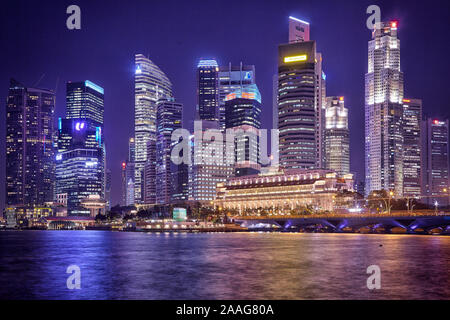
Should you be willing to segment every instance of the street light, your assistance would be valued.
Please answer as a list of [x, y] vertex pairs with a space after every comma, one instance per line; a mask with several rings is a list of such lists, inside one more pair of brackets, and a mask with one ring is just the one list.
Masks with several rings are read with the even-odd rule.
[[391, 203], [391, 198], [394, 194], [394, 192], [392, 191], [389, 192], [389, 196], [388, 211], [389, 216], [391, 213], [391, 208], [390, 201]]

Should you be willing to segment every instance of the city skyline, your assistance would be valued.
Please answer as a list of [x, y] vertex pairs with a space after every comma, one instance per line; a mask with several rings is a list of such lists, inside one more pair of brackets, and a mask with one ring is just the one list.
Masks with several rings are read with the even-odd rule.
[[[138, 49], [130, 48], [131, 51], [136, 51], [131, 55], [120, 55], [122, 70], [126, 70], [127, 80], [122, 82], [122, 86], [128, 85], [128, 90], [119, 90], [124, 96], [128, 96], [126, 109], [113, 101], [114, 89], [106, 78], [103, 82], [101, 77], [106, 77], [101, 72], [92, 74], [92, 68], [77, 72], [65, 71], [63, 76], [61, 76], [56, 94], [56, 113], [55, 118], [63, 116], [66, 108], [65, 99], [61, 99], [61, 91], [68, 80], [77, 81], [84, 79], [89, 79], [105, 88], [105, 118], [115, 115], [116, 119], [109, 123], [105, 120], [105, 129], [106, 141], [120, 141], [112, 147], [110, 143], [108, 149], [108, 168], [112, 170], [113, 176], [113, 205], [119, 203], [121, 194], [120, 173], [121, 164], [126, 158], [128, 138], [134, 135], [130, 130], [134, 125], [119, 125], [120, 132], [116, 127], [120, 115], [125, 109], [132, 117], [134, 105], [133, 100], [128, 97], [134, 93], [132, 88], [134, 72], [133, 63], [134, 53], [139, 53]], [[191, 102], [196, 99], [194, 90], [183, 92], [177, 95], [177, 91], [184, 83], [178, 78], [190, 78], [192, 83], [195, 84], [195, 70], [196, 62], [202, 57], [216, 57], [219, 66], [224, 65], [230, 61], [234, 64], [244, 61], [255, 66], [258, 71], [258, 87], [261, 82], [262, 107], [262, 128], [271, 128], [272, 103], [271, 88], [272, 78], [267, 70], [272, 71], [276, 66], [276, 54], [264, 53], [265, 59], [274, 61], [270, 63], [257, 63], [261, 58], [257, 55], [253, 58], [238, 52], [236, 57], [220, 50], [209, 49], [209, 51], [217, 51], [207, 55], [200, 53], [190, 55], [190, 60], [195, 60], [188, 66], [176, 64], [178, 68], [191, 68], [191, 72], [183, 72], [183, 75], [174, 73], [170, 63], [164, 62], [160, 54], [150, 55], [150, 59], [163, 70], [174, 83], [175, 91], [174, 95], [180, 103], [184, 104], [184, 127], [189, 127], [189, 122], [193, 119], [185, 115], [193, 112], [195, 105]], [[339, 87], [338, 83], [349, 76], [335, 71], [337, 67], [333, 61], [333, 50], [324, 44], [327, 38], [320, 29], [320, 20], [307, 19], [311, 14], [306, 9], [304, 14], [301, 7], [293, 15], [309, 21], [312, 25], [313, 37], [324, 57], [324, 62], [328, 78], [332, 78], [327, 84], [327, 96], [336, 95], [342, 95], [346, 97], [346, 106], [349, 110], [351, 144], [352, 171], [357, 173], [356, 180], [361, 180], [364, 171], [360, 163], [363, 158], [359, 155], [363, 145], [360, 138], [354, 138], [361, 132], [361, 128], [356, 126], [356, 130], [352, 128], [361, 118], [363, 111], [363, 100], [355, 98], [363, 94], [363, 75], [366, 71], [357, 74], [360, 79], [351, 76], [353, 85]], [[409, 54], [414, 47], [405, 40], [409, 38], [416, 32], [411, 29], [407, 31], [411, 26], [405, 18], [405, 29], [402, 29], [402, 17], [394, 16], [399, 22], [399, 33], [402, 40], [402, 52], [408, 51], [408, 55], [402, 58], [402, 70], [405, 74], [405, 95], [420, 98], [424, 101], [424, 115], [436, 113], [441, 118], [449, 118], [442, 108], [435, 107], [439, 104], [438, 98], [430, 99], [431, 95], [419, 90], [415, 91], [414, 68], [408, 67], [414, 65], [414, 57]], [[35, 86], [32, 79], [32, 73], [28, 71], [21, 77], [22, 70], [10, 72], [8, 66], [6, 77], [13, 77], [22, 82], [27, 86], [39, 87], [47, 87], [56, 84], [56, 76], [52, 79], [48, 74]], [[273, 52], [279, 44], [287, 43], [287, 15], [277, 14], [278, 25], [283, 31], [278, 33], [271, 41], [278, 44], [272, 48]], [[370, 31], [366, 29], [363, 23], [366, 17], [360, 9], [361, 21], [358, 31], [366, 36], [364, 41], [358, 42], [359, 56], [364, 62], [367, 58], [366, 46], [370, 36]], [[385, 6], [381, 6], [382, 10], [382, 20], [388, 20], [385, 14]], [[347, 62], [344, 58], [343, 62], [349, 69], [352, 58]], [[65, 70], [65, 64], [58, 65], [58, 70]], [[2, 89], [0, 97], [4, 97], [6, 89]], [[114, 135], [113, 131], [119, 131], [121, 136]], [[54, 70], [54, 74], [60, 75], [61, 71]], [[160, 51], [164, 52], [164, 45], [161, 45]], [[250, 44], [244, 51], [251, 50]], [[89, 23], [85, 27], [89, 33]], [[41, 75], [36, 72], [36, 80]], [[93, 62], [100, 61], [99, 56]], [[440, 86], [436, 85], [432, 93]], [[444, 103], [445, 99], [440, 99], [440, 103]], [[1, 82], [6, 82], [2, 75]], [[113, 95], [108, 98], [108, 91]], [[236, 58], [239, 54], [242, 58]], [[443, 61], [443, 65], [449, 62]]]

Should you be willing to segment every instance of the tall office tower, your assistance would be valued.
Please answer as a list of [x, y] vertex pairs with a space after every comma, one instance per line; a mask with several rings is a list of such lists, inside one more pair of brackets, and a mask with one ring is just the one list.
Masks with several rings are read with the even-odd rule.
[[[156, 153], [156, 140], [150, 139], [147, 142], [147, 159], [144, 166], [143, 175], [143, 182], [142, 180], [143, 188], [143, 203], [148, 204], [156, 204], [156, 158], [157, 160]], [[135, 191], [136, 189], [136, 177], [135, 179]], [[136, 162], [135, 165], [135, 172], [136, 170]]]
[[109, 211], [111, 208], [111, 200], [112, 202], [111, 195], [111, 184], [112, 174], [110, 169], [106, 169], [105, 172], [105, 197], [107, 208]]
[[293, 43], [306, 41], [310, 41], [310, 27], [308, 22], [304, 21], [301, 20], [291, 16], [289, 18], [289, 43]]
[[325, 169], [335, 170], [340, 175], [342, 175], [350, 173], [350, 153], [349, 140], [348, 117], [348, 110], [344, 104], [344, 97], [326, 97], [327, 105], [325, 115], [325, 130], [324, 134], [325, 156]]
[[424, 196], [424, 202], [433, 206], [437, 204], [438, 206], [445, 205], [449, 205], [449, 121], [430, 118], [422, 122], [422, 182], [422, 196]]
[[401, 197], [403, 193], [403, 139], [402, 135], [403, 91], [403, 74], [400, 70], [400, 41], [397, 37], [397, 21], [386, 23], [377, 23], [372, 33], [372, 38], [368, 45], [368, 72], [365, 76], [365, 142], [366, 186], [365, 190], [366, 195], [375, 190], [389, 190], [394, 192], [396, 197]]
[[234, 142], [234, 176], [240, 176], [256, 174], [260, 173], [259, 148], [259, 130], [261, 126], [260, 113], [261, 115], [261, 95], [255, 83], [251, 85], [247, 85], [227, 95], [225, 99], [225, 107], [226, 111], [225, 116], [227, 133], [229, 128], [235, 133]]
[[129, 206], [134, 204], [134, 195], [135, 183], [134, 185], [135, 177], [135, 172], [134, 168], [135, 164], [135, 141], [134, 137], [130, 137], [128, 144], [128, 156], [126, 161], [122, 162], [122, 201], [123, 205]]
[[272, 80], [272, 125], [272, 129], [278, 129], [278, 74], [274, 74]]
[[325, 75], [322, 69], [322, 55], [316, 51], [316, 42], [310, 40], [309, 32], [310, 28], [309, 23], [293, 17], [289, 17], [289, 44], [279, 45], [278, 79], [274, 79], [274, 86], [277, 85], [277, 97], [273, 99], [273, 105], [277, 110], [277, 127], [279, 131], [279, 142], [280, 166], [286, 169], [311, 168], [324, 168], [324, 135], [326, 98]]
[[182, 129], [182, 112], [183, 106], [181, 103], [177, 103], [174, 99], [166, 99], [157, 101], [157, 129], [156, 152], [156, 204], [170, 204], [172, 196], [173, 188], [172, 184], [176, 174], [178, 173], [177, 166], [171, 161], [171, 154], [173, 146], [172, 139], [172, 133], [177, 129]]
[[88, 80], [81, 82], [68, 82], [66, 86], [66, 119], [90, 119], [92, 124], [96, 126], [103, 126], [104, 118], [104, 90], [103, 88]]
[[403, 99], [403, 170], [404, 174], [403, 181], [403, 197], [419, 197], [421, 194], [421, 152], [422, 146], [421, 134], [422, 112], [422, 100], [418, 99]]
[[122, 162], [122, 205], [126, 206], [130, 206], [133, 205], [135, 200], [134, 195], [134, 162]]
[[58, 152], [56, 159], [55, 198], [63, 196], [67, 199], [67, 209], [68, 215], [77, 216], [84, 216], [89, 215], [90, 211], [82, 206], [81, 202], [86, 198], [93, 195], [105, 200], [107, 195], [106, 156], [104, 137], [104, 89], [91, 81], [87, 80], [80, 82], [68, 82], [66, 86], [66, 118], [58, 121]]
[[105, 198], [105, 155], [104, 144], [101, 138], [101, 127], [96, 127], [97, 122], [90, 119], [62, 119], [60, 118], [58, 122], [58, 152], [56, 156], [55, 195], [57, 199], [62, 197], [67, 199], [67, 211], [69, 216], [89, 216], [90, 212], [80, 204], [82, 200], [92, 195], [100, 196], [101, 199]]
[[241, 61], [240, 66], [232, 66], [230, 62], [228, 66], [223, 66], [219, 67], [219, 121], [221, 130], [225, 129], [225, 99], [227, 95], [237, 90], [242, 89], [245, 85], [255, 84], [255, 69], [254, 65], [243, 65]]
[[156, 162], [148, 162], [147, 154], [153, 154], [157, 151], [155, 149], [147, 150], [148, 141], [151, 140], [150, 148], [155, 147], [156, 135], [156, 102], [160, 99], [168, 98], [172, 97], [172, 85], [167, 76], [152, 61], [141, 54], [137, 54], [135, 57], [136, 70], [135, 68], [135, 182], [135, 203], [142, 203], [145, 201], [151, 201], [148, 203], [154, 203], [155, 199], [154, 188], [147, 187], [150, 193], [147, 195], [144, 194], [144, 168], [147, 167], [148, 183], [154, 183], [156, 174], [155, 170]]
[[280, 166], [285, 169], [309, 169], [316, 168], [318, 161], [317, 124], [318, 120], [317, 109], [317, 98], [318, 94], [316, 72], [316, 44], [313, 40], [281, 45], [279, 47], [278, 80], [278, 114], [279, 148]]
[[316, 124], [316, 137], [317, 159], [316, 168], [325, 168], [325, 143], [324, 145], [325, 137], [325, 111], [327, 106], [326, 93], [326, 76], [323, 71], [322, 64], [322, 54], [317, 52], [316, 57], [315, 73], [316, 87], [316, 98], [315, 103], [317, 123]]
[[[298, 19], [294, 17], [290, 16], [289, 19], [289, 43], [293, 43], [306, 41], [310, 41], [310, 26], [308, 22]], [[273, 129], [278, 129], [278, 74], [273, 75], [273, 96], [272, 100], [273, 114]]]
[[200, 60], [197, 67], [197, 119], [211, 121], [219, 121], [219, 70], [217, 62], [214, 60]]
[[[217, 183], [224, 183], [232, 175], [233, 167], [227, 163], [225, 142], [219, 144], [217, 139], [213, 141], [212, 134], [222, 135], [218, 121], [201, 120], [201, 128], [196, 128], [195, 133], [195, 137], [192, 141], [192, 164], [189, 169], [190, 171], [189, 199], [208, 203], [216, 198]], [[202, 137], [201, 141], [199, 138], [200, 134]]]
[[52, 91], [34, 88], [28, 88], [11, 78], [8, 92], [6, 111], [6, 195], [6, 204], [14, 206], [28, 206], [41, 205], [53, 199], [54, 150], [53, 145], [53, 120], [55, 104], [55, 95]]

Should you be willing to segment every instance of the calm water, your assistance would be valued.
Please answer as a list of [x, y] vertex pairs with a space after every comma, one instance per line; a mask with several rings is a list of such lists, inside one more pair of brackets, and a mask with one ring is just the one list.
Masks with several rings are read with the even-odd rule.
[[[0, 299], [228, 299], [450, 299], [450, 237], [402, 235], [313, 234], [245, 233], [201, 234], [153, 234], [98, 231], [0, 231]], [[366, 286], [366, 267], [376, 264], [380, 266], [382, 274], [380, 290], [369, 291]], [[81, 290], [68, 290], [66, 268], [73, 263], [81, 268]]]

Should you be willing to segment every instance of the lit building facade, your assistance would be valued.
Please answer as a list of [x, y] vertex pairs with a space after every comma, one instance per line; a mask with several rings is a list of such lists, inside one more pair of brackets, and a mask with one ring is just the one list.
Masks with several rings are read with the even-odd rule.
[[243, 65], [241, 61], [240, 66], [232, 66], [230, 62], [228, 66], [223, 66], [219, 67], [219, 121], [221, 130], [225, 129], [225, 99], [227, 95], [231, 93], [241, 89], [245, 86], [255, 84], [255, 69], [254, 65]]
[[348, 174], [350, 171], [350, 147], [348, 123], [348, 110], [344, 104], [344, 97], [327, 97], [327, 106], [325, 112], [325, 132], [324, 136], [325, 154], [325, 168], [327, 169], [336, 171], [340, 175]]
[[[224, 183], [233, 173], [233, 167], [227, 160], [226, 147], [219, 137], [223, 137], [218, 121], [204, 121], [197, 122], [194, 135], [190, 139], [192, 158], [192, 163], [189, 168], [189, 200], [204, 202], [208, 203], [216, 198], [217, 183]], [[201, 127], [198, 127], [200, 123]]]
[[318, 155], [317, 144], [318, 138], [316, 130], [316, 125], [318, 121], [316, 106], [316, 98], [317, 94], [316, 81], [316, 45], [314, 41], [308, 41], [306, 42], [298, 42], [279, 46], [278, 81], [278, 114], [279, 148], [280, 167], [286, 169], [309, 169], [316, 168], [318, 161]]
[[418, 99], [403, 99], [403, 170], [404, 174], [403, 181], [403, 197], [419, 197], [421, 194], [421, 171], [422, 165], [421, 161], [422, 145], [421, 131], [422, 115], [422, 100]]
[[432, 206], [436, 205], [440, 206], [449, 204], [449, 124], [448, 120], [430, 118], [422, 122], [422, 173], [422, 194], [424, 197], [424, 202]]
[[79, 82], [69, 82], [66, 87], [67, 117], [58, 119], [56, 164], [55, 177], [55, 200], [63, 195], [67, 196], [67, 216], [89, 216], [89, 211], [81, 205], [81, 201], [89, 196], [99, 197], [103, 200], [108, 201], [109, 186], [106, 171], [106, 152], [104, 138], [104, 89], [90, 80]]
[[219, 68], [216, 60], [200, 60], [197, 66], [197, 119], [209, 121], [219, 121]]
[[134, 193], [135, 185], [134, 187], [135, 176], [135, 172], [134, 168], [135, 162], [134, 163], [135, 155], [135, 142], [134, 137], [130, 137], [128, 144], [128, 157], [126, 161], [122, 162], [122, 205], [129, 206], [133, 205], [135, 200]]
[[372, 38], [368, 45], [368, 71], [365, 76], [365, 149], [366, 185], [365, 190], [366, 194], [378, 190], [388, 190], [394, 192], [396, 197], [401, 197], [403, 193], [403, 138], [402, 134], [403, 96], [403, 74], [400, 69], [400, 41], [397, 36], [398, 23], [393, 21], [388, 23], [377, 23], [372, 32]]
[[329, 170], [311, 170], [298, 169], [294, 170], [275, 172], [250, 176], [230, 178], [227, 182], [218, 186], [217, 197], [214, 205], [222, 207], [225, 210], [237, 210], [241, 215], [250, 210], [255, 214], [259, 210], [269, 211], [272, 214], [287, 214], [296, 209], [308, 207], [316, 211], [331, 211], [337, 207], [336, 196], [344, 191], [353, 192], [353, 176], [349, 174], [341, 176], [334, 172]]
[[261, 126], [260, 113], [261, 115], [261, 96], [256, 84], [244, 86], [228, 94], [225, 98], [225, 119], [227, 132], [233, 132], [234, 136], [234, 176], [252, 175], [260, 172], [259, 150], [260, 135], [259, 130]]
[[5, 198], [7, 206], [37, 206], [53, 200], [54, 161], [53, 134], [53, 126], [55, 102], [55, 95], [53, 91], [26, 87], [15, 80], [11, 79], [8, 93], [6, 109], [6, 194]]
[[[156, 199], [155, 186], [145, 186], [144, 181], [144, 169], [147, 168], [147, 173], [148, 178], [145, 183], [154, 184], [156, 180], [156, 164], [155, 159], [148, 159], [148, 155], [155, 154], [156, 140], [156, 103], [159, 99], [172, 98], [172, 85], [170, 81], [160, 68], [142, 54], [135, 55], [135, 138], [135, 203], [155, 203]], [[144, 194], [145, 188], [149, 194]]]
[[177, 129], [182, 129], [182, 116], [183, 106], [181, 103], [177, 103], [173, 98], [169, 100], [159, 100], [157, 104], [157, 129], [156, 152], [156, 204], [170, 204], [172, 199], [172, 194], [175, 192], [174, 183], [179, 182], [176, 175], [186, 173], [187, 175], [187, 170], [178, 170], [178, 166], [186, 166], [186, 164], [176, 165], [171, 161], [171, 154], [173, 146], [172, 139], [172, 133]]

